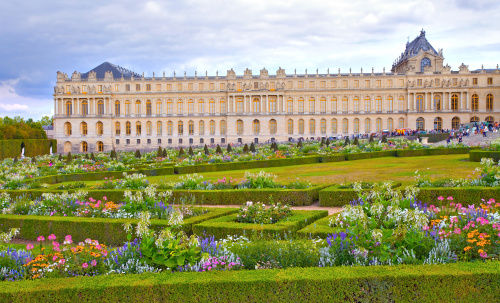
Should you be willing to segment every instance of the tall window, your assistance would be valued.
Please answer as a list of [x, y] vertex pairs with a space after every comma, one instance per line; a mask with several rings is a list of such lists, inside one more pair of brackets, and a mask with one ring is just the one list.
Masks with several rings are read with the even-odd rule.
[[243, 121], [241, 120], [237, 120], [237, 134], [241, 135], [242, 133], [243, 135], [244, 128]]
[[252, 109], [253, 113], [259, 113], [260, 111], [260, 99], [258, 98], [253, 98], [252, 105]]
[[162, 135], [162, 123], [161, 121], [157, 121], [157, 135]]
[[226, 133], [226, 122], [227, 121], [224, 120], [220, 121], [220, 133], [221, 135], [225, 135]]
[[336, 113], [337, 111], [337, 98], [335, 97], [334, 96], [331, 100], [332, 109], [332, 113]]
[[194, 114], [194, 101], [191, 99], [189, 99], [188, 102], [188, 115], [190, 115]]
[[139, 100], [137, 100], [135, 104], [135, 115], [140, 116], [141, 114], [141, 101]]
[[243, 98], [237, 98], [236, 101], [236, 112], [239, 113], [243, 113], [244, 105]]
[[287, 123], [288, 133], [289, 134], [293, 134], [293, 120], [291, 119], [289, 119]]
[[304, 121], [303, 119], [299, 119], [298, 124], [298, 130], [299, 134], [304, 134]]
[[214, 120], [211, 120], [210, 123], [210, 133], [211, 135], [215, 135], [216, 129], [216, 124]]
[[442, 130], [442, 118], [438, 117], [437, 116], [434, 120], [434, 130], [438, 130], [436, 131]]
[[475, 116], [474, 116], [470, 118], [470, 123], [475, 123], [479, 122], [479, 117]]
[[344, 113], [348, 111], [348, 100], [347, 96], [344, 96], [342, 100], [342, 110]]
[[99, 135], [103, 135], [103, 123], [100, 121], [96, 123], [96, 134]]
[[424, 110], [424, 108], [423, 95], [417, 95], [416, 100], [416, 110], [419, 111], [419, 112]]
[[211, 115], [215, 114], [215, 101], [214, 99], [210, 99], [209, 102], [209, 114]]
[[183, 135], [183, 121], [178, 121], [178, 135]]
[[161, 116], [162, 114], [162, 102], [161, 100], [157, 100], [156, 103], [156, 114], [157, 116]]
[[104, 145], [102, 141], [98, 141], [97, 144], [98, 150], [99, 152], [103, 152], [104, 150]]
[[356, 95], [353, 99], [353, 110], [354, 112], [358, 112], [360, 110], [359, 107], [359, 97], [357, 96]]
[[146, 114], [147, 116], [151, 116], [152, 114], [152, 105], [150, 100], [147, 100], [146, 103]]
[[478, 111], [479, 105], [479, 99], [477, 94], [473, 94], [471, 98], [472, 104], [472, 111]]
[[460, 118], [459, 117], [455, 117], [453, 118], [452, 119], [452, 129], [459, 129], [460, 122]]
[[199, 135], [204, 135], [205, 131], [205, 125], [203, 120], [200, 120], [199, 123]]
[[177, 114], [179, 115], [183, 115], [183, 100], [179, 99], [177, 102]]
[[354, 129], [354, 133], [359, 133], [359, 119], [357, 118], [355, 118], [353, 122]]
[[403, 111], [405, 109], [404, 102], [404, 97], [402, 96], [401, 95], [398, 99], [398, 109], [399, 111]]
[[322, 113], [326, 113], [326, 98], [322, 97], [320, 100], [320, 112]]
[[68, 100], [67, 102], [66, 100], [66, 115], [72, 115], [72, 101]]
[[66, 122], [64, 125], [64, 131], [66, 136], [68, 136], [72, 135], [72, 126], [70, 122]]
[[120, 102], [121, 101], [117, 100], [115, 102], [115, 116], [119, 116], [120, 114]]
[[442, 109], [441, 102], [441, 95], [437, 94], [435, 94], [434, 97], [434, 108], [436, 111], [440, 111]]
[[136, 135], [138, 136], [142, 134], [142, 127], [141, 122], [137, 121], [136, 124]]
[[115, 135], [120, 135], [121, 131], [121, 127], [120, 122], [115, 122]]
[[486, 98], [486, 109], [489, 110], [493, 110], [493, 96], [492, 94], [488, 94]]
[[388, 118], [387, 123], [387, 128], [391, 133], [394, 130], [393, 125], [393, 120], [392, 118]]
[[309, 113], [315, 113], [315, 100], [314, 98], [310, 98], [309, 101]]
[[314, 119], [310, 119], [309, 124], [309, 133], [311, 134], [315, 134], [315, 121]]
[[170, 99], [168, 100], [167, 101], [167, 115], [172, 115], [173, 113], [173, 103], [171, 99]]
[[332, 119], [331, 122], [332, 133], [335, 133], [333, 134], [337, 133], [337, 119]]
[[131, 135], [131, 122], [127, 121], [126, 124], [126, 135]]
[[299, 113], [303, 113], [304, 111], [304, 100], [303, 98], [299, 98], [298, 101], [298, 111]]
[[381, 96], [377, 96], [376, 99], [376, 111], [378, 111], [378, 112], [382, 111], [382, 100]]
[[398, 121], [398, 127], [399, 129], [403, 129], [405, 128], [404, 119], [405, 118], [399, 118]]
[[226, 100], [223, 97], [220, 101], [220, 113], [222, 113], [223, 114], [227, 112]]
[[430, 59], [425, 57], [425, 59], [424, 57], [421, 61], [421, 72], [423, 72], [425, 67], [427, 66], [431, 66], [431, 61]]
[[82, 102], [81, 109], [82, 107], [81, 114], [81, 115], [85, 116], [88, 115], [88, 102], [87, 100], [83, 100]]
[[86, 122], [82, 122], [81, 125], [81, 133], [84, 137], [85, 136], [88, 134], [88, 127]]
[[451, 104], [452, 110], [458, 110], [458, 96], [457, 94], [453, 94], [451, 100]]
[[271, 134], [276, 134], [277, 130], [277, 123], [275, 119], [271, 119], [269, 122], [270, 135]]
[[98, 100], [97, 105], [97, 114], [100, 115], [104, 115], [104, 101], [102, 100]]
[[253, 133], [255, 134], [259, 134], [260, 132], [260, 121], [256, 119], [254, 120], [253, 121]]
[[364, 99], [365, 105], [364, 103], [365, 107], [364, 111], [366, 112], [370, 112], [371, 110], [371, 98], [367, 96]]
[[321, 119], [320, 124], [320, 128], [321, 134], [326, 134], [326, 121], [325, 119]]
[[205, 107], [204, 101], [203, 99], [199, 99], [198, 104], [198, 114], [202, 115], [206, 112], [204, 111]]
[[152, 123], [151, 121], [147, 121], [146, 124], [146, 134], [149, 136], [153, 135], [152, 134]]
[[371, 120], [368, 118], [366, 118], [365, 121], [365, 133], [371, 133]]
[[348, 127], [348, 119], [346, 118], [344, 118], [342, 122], [342, 127], [343, 133], [348, 133], [349, 128]]
[[391, 112], [394, 111], [394, 103], [393, 98], [392, 96], [388, 96], [387, 99], [387, 110]]
[[88, 143], [86, 141], [82, 141], [81, 144], [81, 151], [84, 152], [88, 152]]
[[125, 115], [129, 116], [130, 114], [131, 116], [131, 104], [129, 100], [126, 100], [125, 105]]
[[269, 97], [269, 112], [271, 113], [275, 113], [277, 112], [276, 97]]
[[376, 121], [376, 131], [377, 133], [381, 133], [382, 131], [382, 120], [381, 118], [377, 118]]
[[173, 135], [173, 123], [172, 121], [168, 121], [167, 124], [167, 133], [169, 136]]
[[418, 117], [420, 118], [417, 118], [416, 123], [416, 129], [419, 130], [424, 130], [425, 128], [424, 119], [422, 117]]
[[188, 123], [188, 131], [189, 135], [194, 135], [194, 123], [191, 119]]
[[288, 114], [292, 114], [293, 112], [293, 100], [292, 98], [288, 98], [287, 101], [287, 112]]

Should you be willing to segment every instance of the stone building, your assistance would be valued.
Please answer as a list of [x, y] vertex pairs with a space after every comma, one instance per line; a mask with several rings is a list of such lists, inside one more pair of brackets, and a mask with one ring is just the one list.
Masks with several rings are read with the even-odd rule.
[[476, 121], [498, 121], [500, 109], [500, 69], [469, 70], [463, 63], [456, 72], [447, 65], [443, 66], [443, 52], [432, 47], [422, 31], [395, 61], [390, 72], [365, 71], [344, 73], [336, 72], [297, 74], [287, 74], [280, 67], [273, 76], [264, 67], [257, 76], [248, 69], [238, 76], [233, 69], [228, 70], [225, 76], [185, 75], [145, 77], [113, 64], [106, 62], [84, 74], [75, 71], [70, 77], [64, 72], [57, 72], [57, 84], [54, 88], [54, 136], [58, 141], [58, 150], [75, 152], [148, 149], [193, 145], [262, 142], [270, 140], [285, 141], [302, 138], [335, 137], [339, 135], [377, 133], [405, 128], [427, 130], [457, 129], [460, 124]]

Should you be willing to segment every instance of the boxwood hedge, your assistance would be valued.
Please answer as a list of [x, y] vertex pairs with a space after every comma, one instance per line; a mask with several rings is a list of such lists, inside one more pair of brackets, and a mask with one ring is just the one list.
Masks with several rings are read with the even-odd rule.
[[469, 158], [471, 162], [480, 162], [482, 158], [491, 158], [496, 162], [498, 162], [500, 159], [500, 152], [498, 151], [489, 151], [475, 150], [471, 150], [469, 153]]
[[52, 152], [57, 154], [57, 140], [45, 139], [19, 139], [17, 140], [0, 140], [0, 160], [7, 158], [13, 158], [21, 156], [22, 145], [24, 144], [26, 157], [32, 157], [41, 155], [45, 155], [50, 153], [50, 148], [52, 145]]

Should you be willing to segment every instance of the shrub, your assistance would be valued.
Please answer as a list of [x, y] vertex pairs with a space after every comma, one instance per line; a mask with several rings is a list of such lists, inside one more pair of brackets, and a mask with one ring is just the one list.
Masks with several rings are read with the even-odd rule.
[[232, 150], [231, 144], [228, 144], [227, 147], [227, 149], [226, 149], [229, 154], [230, 152], [231, 154]]
[[185, 155], [185, 153], [182, 147], [181, 147], [179, 151], [178, 157], [184, 157]]
[[243, 148], [243, 153], [248, 153], [249, 152], [249, 148], [247, 144], [245, 144]]
[[73, 158], [72, 159], [72, 155], [71, 152], [68, 152], [67, 159], [66, 158], [66, 163], [69, 164], [71, 163]]
[[288, 205], [282, 206], [281, 203], [272, 204], [266, 209], [265, 204], [258, 202], [254, 204], [249, 201], [245, 205], [241, 207], [237, 215], [237, 222], [244, 223], [255, 223], [272, 224], [276, 223], [280, 220], [284, 219], [289, 216], [291, 210]]
[[216, 152], [218, 154], [222, 154], [223, 153], [221, 148], [217, 143]]
[[251, 151], [249, 152], [255, 153], [256, 151], [256, 149], [254, 143], [252, 142], [249, 149]]
[[140, 149], [139, 151], [138, 148], [135, 152], [135, 158], [140, 159], [141, 157]]
[[159, 146], [157, 152], [157, 157], [160, 158], [162, 157], [163, 153], [161, 146]]

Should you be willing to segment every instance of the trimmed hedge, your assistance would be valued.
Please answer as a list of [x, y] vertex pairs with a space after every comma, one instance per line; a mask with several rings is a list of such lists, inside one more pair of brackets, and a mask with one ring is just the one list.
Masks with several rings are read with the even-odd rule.
[[32, 157], [40, 155], [45, 155], [50, 153], [50, 147], [52, 143], [52, 151], [54, 154], [57, 153], [57, 140], [43, 139], [20, 139], [18, 140], [0, 140], [0, 160], [7, 158], [13, 158], [21, 156], [21, 145], [24, 143], [26, 157]]
[[[139, 221], [136, 219], [121, 219], [99, 218], [70, 217], [52, 216], [33, 216], [11, 215], [0, 215], [0, 225], [4, 231], [10, 228], [20, 228], [20, 233], [17, 237], [22, 239], [31, 240], [36, 240], [38, 236], [42, 235], [46, 236], [50, 234], [54, 234], [60, 239], [69, 234], [72, 236], [75, 242], [83, 241], [87, 238], [91, 238], [107, 245], [121, 245], [127, 241], [126, 234], [123, 228], [123, 224], [127, 222], [133, 222], [133, 226]], [[188, 234], [192, 234], [193, 225], [198, 224], [204, 221], [228, 215], [236, 212], [237, 208], [210, 208], [208, 213], [185, 219], [181, 230]], [[151, 219], [151, 228], [157, 230], [164, 229], [167, 225], [167, 220]]]
[[367, 159], [385, 157], [396, 157], [397, 155], [397, 151], [395, 150], [389, 150], [387, 151], [368, 152], [362, 153], [357, 153], [347, 154], [345, 155], [346, 159], [350, 161], [355, 160]]
[[406, 157], [427, 156], [442, 155], [461, 154], [465, 154], [469, 153], [470, 149], [469, 147], [465, 147], [461, 148], [442, 148], [430, 149], [432, 148], [427, 149], [405, 150], [397, 150], [397, 157]]
[[423, 265], [311, 268], [299, 268], [260, 270], [226, 271], [212, 271], [201, 273], [169, 273], [117, 275], [52, 279], [43, 279], [4, 283], [0, 289], [0, 302], [73, 302], [77, 300], [81, 302], [271, 302], [438, 302], [497, 302], [500, 295], [500, 262], [485, 262], [467, 263], [461, 262], [447, 265]]
[[319, 206], [324, 207], [340, 207], [349, 204], [349, 202], [358, 199], [357, 193], [352, 189], [340, 189], [336, 186], [332, 186], [319, 191]]
[[450, 133], [434, 133], [430, 134], [425, 134], [417, 135], [418, 138], [427, 137], [429, 143], [434, 143], [446, 140], [449, 137]]
[[498, 151], [487, 151], [475, 150], [471, 150], [469, 153], [469, 158], [471, 162], [480, 162], [482, 158], [491, 158], [496, 162], [498, 162], [500, 159], [500, 152]]
[[328, 215], [328, 211], [316, 210], [312, 211], [298, 210], [292, 210], [291, 214], [289, 217], [274, 224], [264, 224], [242, 223], [236, 222], [237, 214], [233, 214], [202, 222], [193, 226], [193, 233], [199, 235], [212, 235], [217, 238], [224, 238], [228, 235], [245, 235], [250, 236], [252, 233], [270, 235], [276, 235], [285, 236], [285, 234], [294, 236], [298, 230], [299, 230], [311, 222], [313, 222]]
[[334, 228], [329, 226], [329, 220], [333, 217], [337, 216], [339, 214], [335, 214], [318, 220], [305, 227], [297, 232], [298, 237], [303, 238], [309, 238], [313, 239], [318, 237], [324, 239], [329, 235], [338, 231]]

